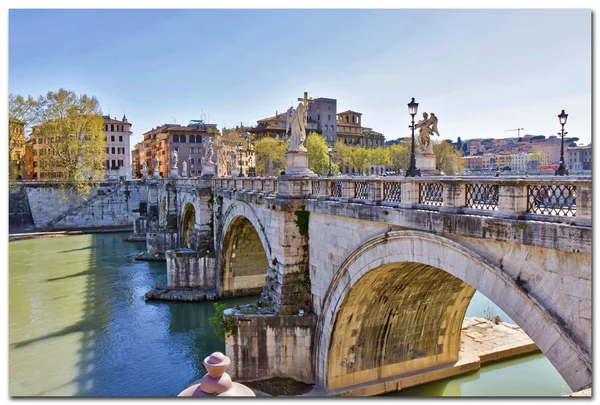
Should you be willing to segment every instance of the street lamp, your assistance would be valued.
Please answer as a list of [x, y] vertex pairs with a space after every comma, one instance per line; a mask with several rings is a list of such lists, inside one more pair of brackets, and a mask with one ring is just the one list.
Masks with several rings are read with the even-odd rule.
[[413, 97], [408, 105], [409, 114], [411, 115], [411, 125], [408, 127], [411, 128], [412, 137], [411, 150], [410, 163], [409, 167], [406, 171], [405, 177], [412, 177], [421, 176], [420, 169], [416, 169], [416, 162], [414, 148], [415, 150], [414, 131], [415, 127], [414, 118], [417, 112], [418, 108], [418, 104], [415, 100]]
[[328, 147], [329, 162], [329, 166], [328, 177], [331, 177], [332, 175], [332, 154], [333, 148], [330, 144]]
[[239, 156], [239, 164], [240, 168], [239, 173], [239, 177], [244, 177], [243, 173], [242, 164], [242, 157], [243, 145], [241, 141], [238, 146]]
[[568, 133], [564, 131], [564, 127], [567, 121], [568, 114], [566, 114], [564, 108], [559, 116], [558, 114], [559, 121], [561, 125], [561, 150], [560, 163], [559, 168], [555, 171], [555, 175], [559, 175], [561, 176], [568, 175], [568, 171], [564, 164], [564, 135]]

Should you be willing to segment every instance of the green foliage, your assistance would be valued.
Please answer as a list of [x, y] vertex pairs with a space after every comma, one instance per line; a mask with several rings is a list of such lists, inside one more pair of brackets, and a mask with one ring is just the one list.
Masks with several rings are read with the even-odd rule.
[[286, 160], [285, 154], [286, 152], [287, 142], [273, 138], [266, 137], [253, 144], [255, 155], [256, 172], [262, 175], [276, 176], [285, 168]]
[[9, 119], [21, 121], [27, 126], [31, 126], [32, 130], [30, 138], [36, 141], [36, 145], [39, 167], [62, 173], [63, 186], [71, 189], [84, 196], [89, 195], [92, 185], [89, 180], [98, 180], [103, 176], [104, 153], [104, 122], [99, 102], [96, 98], [85, 95], [78, 95], [72, 91], [61, 89], [57, 92], [49, 92], [44, 96], [40, 96], [35, 100], [30, 96], [26, 99], [19, 95], [9, 95]]
[[390, 151], [390, 159], [391, 165], [394, 169], [399, 170], [405, 170], [409, 167], [410, 163], [410, 142], [406, 142], [404, 143], [396, 144], [389, 147]]
[[223, 341], [225, 341], [226, 336], [235, 336], [237, 333], [238, 326], [233, 316], [231, 315], [225, 315], [224, 312], [226, 308], [225, 304], [214, 303], [215, 315], [209, 318], [209, 321], [212, 327], [215, 334]]
[[309, 221], [310, 211], [300, 210], [295, 212], [297, 217], [296, 222], [297, 225], [299, 230], [299, 233], [308, 240], [309, 236]]
[[[321, 176], [326, 176], [329, 171], [329, 161], [328, 144], [322, 136], [314, 132], [310, 132], [306, 138], [305, 145], [308, 151], [310, 169], [315, 173]], [[333, 161], [332, 163], [332, 173], [337, 173], [337, 168], [334, 172]]]
[[434, 152], [436, 159], [436, 164], [437, 170], [443, 172], [448, 175], [456, 175], [456, 173], [464, 169], [464, 164], [461, 158], [463, 153], [454, 149], [448, 142], [442, 141], [433, 141], [432, 143]]

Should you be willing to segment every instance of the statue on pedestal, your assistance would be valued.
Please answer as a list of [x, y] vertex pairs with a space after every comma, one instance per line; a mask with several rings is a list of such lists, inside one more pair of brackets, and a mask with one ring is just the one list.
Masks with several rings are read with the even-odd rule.
[[160, 177], [159, 162], [158, 156], [155, 156], [152, 170], [152, 178], [154, 178], [156, 173], [157, 178], [158, 177]]
[[303, 103], [299, 103], [297, 108], [290, 107], [286, 114], [286, 134], [291, 130], [291, 134], [289, 144], [286, 151], [291, 152], [308, 152], [303, 142], [306, 138], [306, 133], [305, 129], [307, 122], [305, 107]]
[[187, 177], [187, 162], [184, 160], [182, 163], [182, 177]]
[[433, 112], [429, 118], [428, 113], [424, 112], [423, 115], [423, 120], [419, 121], [416, 126], [419, 130], [418, 140], [419, 146], [419, 153], [424, 154], [432, 154], [433, 150], [431, 140], [431, 134], [434, 133], [438, 136], [440, 136], [437, 127], [438, 119]]
[[142, 179], [146, 179], [148, 177], [147, 168], [147, 163], [145, 160], [142, 164]]
[[214, 164], [213, 157], [214, 152], [213, 149], [213, 143], [211, 138], [207, 138], [208, 140], [206, 148], [205, 156], [202, 159], [202, 161], [203, 165], [207, 165]]
[[172, 169], [176, 169], [178, 166], [178, 153], [176, 149], [174, 149], [171, 155]]

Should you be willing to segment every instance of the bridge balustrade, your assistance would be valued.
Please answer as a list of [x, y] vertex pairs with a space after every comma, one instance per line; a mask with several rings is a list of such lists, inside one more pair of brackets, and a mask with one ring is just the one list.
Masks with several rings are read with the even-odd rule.
[[[505, 218], [518, 218], [542, 221], [576, 223], [585, 226], [591, 226], [591, 178], [571, 177], [494, 178], [486, 177], [477, 178], [469, 177], [464, 178], [440, 176], [409, 178], [360, 177], [323, 177], [311, 179], [308, 191], [309, 197], [333, 201], [392, 206], [408, 209], [423, 209], [443, 212], [472, 214]], [[243, 190], [261, 190], [265, 192], [277, 192], [279, 179], [274, 178], [223, 178], [215, 180], [215, 187]], [[578, 194], [583, 196], [583, 202], [577, 203]]]

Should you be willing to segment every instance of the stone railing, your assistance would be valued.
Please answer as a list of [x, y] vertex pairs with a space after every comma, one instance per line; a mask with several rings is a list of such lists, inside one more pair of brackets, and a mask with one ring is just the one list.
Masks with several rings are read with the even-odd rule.
[[214, 179], [214, 187], [217, 189], [226, 189], [251, 191], [255, 191], [265, 193], [273, 193], [277, 191], [277, 179], [270, 177], [222, 177]]
[[[310, 184], [306, 197], [314, 199], [429, 210], [444, 212], [492, 216], [500, 218], [527, 219], [591, 226], [592, 181], [590, 177], [571, 177], [539, 176], [526, 178], [514, 177], [457, 177], [437, 176], [412, 178], [396, 177], [360, 177], [323, 177], [307, 180]], [[282, 180], [275, 178], [230, 178], [215, 178], [215, 188], [267, 192], [279, 191], [279, 184]]]

